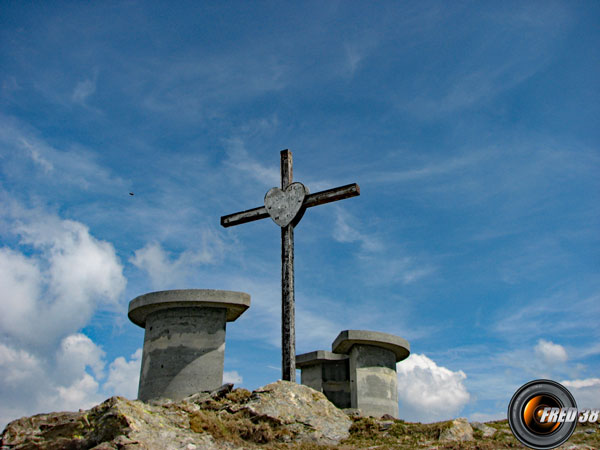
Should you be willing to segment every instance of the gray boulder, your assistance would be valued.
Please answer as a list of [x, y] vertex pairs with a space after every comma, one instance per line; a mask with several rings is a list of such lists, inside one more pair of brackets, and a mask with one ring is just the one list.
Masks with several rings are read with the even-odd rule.
[[473, 422], [472, 421], [471, 426], [474, 430], [478, 430], [482, 432], [482, 436], [485, 438], [494, 436], [495, 432], [496, 434], [496, 429], [480, 422]]
[[326, 398], [324, 394], [309, 387], [286, 381], [279, 380], [254, 391], [250, 400], [238, 409], [248, 411], [251, 415], [261, 417], [278, 422], [294, 432], [295, 440], [310, 441], [321, 444], [335, 444], [349, 436], [349, 429], [352, 422], [344, 412], [336, 407]]
[[450, 427], [442, 431], [439, 439], [442, 441], [469, 441], [473, 440], [473, 430], [471, 426], [466, 418], [459, 418], [452, 421]]
[[0, 449], [23, 450], [43, 449], [47, 450], [70, 449], [74, 450], [85, 449], [104, 450], [123, 449], [132, 450], [136, 449], [179, 450], [235, 448], [227, 445], [217, 444], [209, 433], [194, 433], [190, 428], [188, 416], [185, 412], [174, 409], [170, 410], [145, 404], [139, 401], [131, 401], [121, 397], [113, 397], [89, 410], [77, 412], [57, 412], [18, 419], [8, 424], [0, 442]]

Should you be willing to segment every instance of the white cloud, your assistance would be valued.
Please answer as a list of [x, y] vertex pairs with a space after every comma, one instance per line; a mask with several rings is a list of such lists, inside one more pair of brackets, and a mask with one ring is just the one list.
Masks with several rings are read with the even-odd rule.
[[33, 211], [27, 211], [14, 219], [12, 229], [21, 239], [20, 244], [35, 251], [29, 256], [8, 247], [0, 248], [0, 303], [4, 312], [0, 317], [0, 332], [23, 343], [53, 345], [62, 337], [77, 330], [86, 324], [98, 307], [115, 305], [126, 284], [120, 262], [112, 245], [93, 237], [86, 226], [80, 223]]
[[23, 380], [29, 377], [32, 379], [43, 372], [40, 362], [34, 355], [22, 349], [15, 349], [0, 343], [0, 368], [2, 369], [3, 385], [12, 390]]
[[126, 283], [121, 264], [112, 245], [107, 242], [96, 239], [85, 225], [36, 210], [25, 210], [15, 203], [6, 203], [3, 232], [19, 238], [12, 247], [0, 247], [0, 372], [4, 381], [0, 384], [0, 429], [8, 421], [24, 415], [57, 410], [88, 408], [105, 398], [100, 389], [105, 373], [105, 352], [87, 336], [79, 332], [100, 308], [116, 308]]
[[143, 91], [138, 91], [139, 95], [143, 96], [142, 105], [151, 111], [163, 114], [168, 119], [172, 119], [176, 112], [178, 122], [187, 121], [199, 122], [208, 117], [218, 117], [224, 115], [224, 109], [233, 101], [239, 101], [282, 89], [287, 83], [287, 65], [282, 64], [274, 54], [261, 46], [250, 49], [245, 48], [239, 52], [222, 54], [216, 57], [206, 54], [200, 58], [194, 54], [184, 54], [173, 55], [173, 61], [166, 67], [158, 61], [150, 62], [142, 67], [137, 67], [136, 71], [127, 75], [138, 80], [145, 80], [142, 84], [132, 83], [132, 92], [137, 91], [137, 86], [143, 86]]
[[336, 222], [333, 228], [333, 237], [336, 241], [344, 243], [352, 243], [356, 242], [361, 245], [358, 254], [365, 285], [389, 285], [398, 283], [411, 284], [431, 274], [435, 269], [428, 264], [423, 264], [414, 257], [402, 255], [402, 252], [385, 245], [379, 237], [373, 234], [364, 233], [358, 230], [368, 227], [359, 225], [354, 217], [340, 207], [335, 206], [335, 213]]
[[66, 337], [62, 340], [56, 357], [57, 368], [61, 369], [59, 374], [63, 382], [68, 382], [85, 371], [88, 366], [91, 369], [96, 377], [101, 377], [104, 366], [104, 351], [99, 347], [88, 337], [83, 334], [77, 333]]
[[335, 210], [336, 223], [333, 229], [333, 238], [339, 242], [345, 243], [360, 242], [362, 252], [379, 252], [384, 248], [379, 239], [374, 236], [363, 233], [359, 231], [354, 223], [354, 219], [350, 214], [340, 207], [336, 207]]
[[297, 304], [295, 314], [297, 335], [301, 337], [298, 347], [311, 348], [311, 346], [320, 346], [327, 345], [334, 340], [336, 336], [343, 328], [341, 317], [323, 313], [323, 309], [319, 310], [312, 304], [312, 310], [308, 310], [308, 306], [303, 301], [302, 304]]
[[427, 265], [419, 266], [417, 261], [412, 257], [399, 254], [393, 254], [383, 258], [379, 255], [360, 255], [361, 266], [368, 269], [365, 273], [365, 284], [370, 285], [377, 285], [410, 284], [418, 281], [434, 272], [434, 268]]
[[56, 386], [58, 394], [49, 405], [49, 409], [54, 410], [69, 410], [88, 409], [102, 401], [102, 397], [97, 394], [99, 384], [91, 375], [84, 373], [74, 382], [67, 386]]
[[546, 364], [552, 366], [563, 363], [567, 361], [568, 357], [567, 353], [563, 346], [554, 343], [543, 339], [540, 339], [535, 347], [535, 352], [538, 357]]
[[600, 408], [600, 378], [590, 378], [586, 379], [567, 380], [559, 382], [568, 389], [575, 398], [577, 405], [579, 409], [588, 408]]
[[[504, 310], [498, 312], [498, 317], [493, 327], [495, 332], [512, 341], [521, 342], [528, 338], [543, 337], [546, 323], [552, 323], [554, 335], [558, 334], [572, 337], [576, 335], [595, 336], [598, 329], [598, 322], [597, 318], [600, 313], [600, 294], [594, 291], [591, 295], [581, 296], [581, 289], [568, 288], [559, 290], [527, 302], [522, 306], [513, 306], [509, 314]], [[594, 354], [595, 348], [593, 343], [587, 348], [580, 346], [571, 350], [576, 357]], [[518, 299], [521, 304], [522, 299]], [[569, 304], [569, 308], [564, 307]]]
[[120, 395], [130, 398], [136, 398], [140, 368], [141, 349], [135, 352], [129, 361], [122, 357], [118, 357], [108, 366], [108, 376], [104, 384], [105, 370], [104, 351], [85, 335], [77, 333], [66, 337], [60, 342], [56, 355], [48, 355], [24, 350], [0, 343], [0, 371], [3, 375], [3, 382], [0, 386], [0, 430], [8, 422], [22, 416], [44, 412], [87, 409], [113, 395]]
[[154, 242], [146, 244], [143, 248], [136, 250], [130, 261], [133, 265], [147, 273], [154, 289], [167, 289], [184, 284], [193, 274], [194, 266], [214, 263], [221, 260], [225, 251], [225, 244], [219, 235], [209, 230], [202, 230], [202, 248], [198, 250], [187, 250], [181, 253], [178, 257], [174, 258], [164, 249], [160, 243]]
[[236, 371], [225, 371], [223, 374], [223, 383], [232, 383], [236, 385], [240, 385], [243, 381], [243, 377]]
[[353, 47], [347, 46], [345, 48], [346, 54], [346, 58], [348, 67], [349, 75], [353, 75], [360, 63], [363, 58], [363, 56], [360, 51]]
[[88, 228], [80, 222], [68, 220], [62, 220], [54, 216], [47, 216], [38, 221], [28, 223], [17, 228], [18, 233], [22, 236], [22, 242], [42, 250], [49, 264], [49, 283], [51, 291], [60, 298], [70, 297], [69, 303], [85, 301], [84, 299], [99, 299], [110, 302], [115, 301], [125, 287], [125, 280], [122, 274], [122, 267], [111, 244], [107, 242], [98, 240], [91, 235]]
[[91, 150], [75, 144], [70, 144], [64, 148], [57, 147], [48, 143], [43, 139], [39, 137], [37, 131], [11, 117], [7, 117], [0, 114], [0, 155], [3, 159], [3, 164], [0, 168], [2, 175], [15, 186], [23, 186], [29, 192], [39, 192], [46, 194], [49, 187], [53, 189], [53, 194], [73, 195], [81, 191], [112, 193], [116, 191], [125, 192], [127, 187], [125, 182], [120, 178], [112, 174], [110, 170], [98, 163], [98, 155]]
[[261, 164], [251, 157], [246, 149], [243, 141], [239, 138], [232, 138], [227, 141], [227, 157], [226, 164], [230, 167], [250, 178], [268, 187], [280, 186], [280, 174], [279, 167], [274, 165], [268, 166]]
[[[101, 372], [103, 362], [97, 358], [104, 353], [83, 335], [73, 335], [66, 338], [61, 342], [57, 357], [50, 357], [3, 344], [0, 344], [0, 372], [6, 375], [7, 382], [0, 385], [0, 399], [2, 400], [0, 410], [0, 429], [8, 421], [23, 415], [58, 410], [72, 410], [90, 407], [103, 399], [98, 393], [98, 380], [86, 372], [86, 367], [93, 365], [95, 369]], [[90, 355], [81, 352], [85, 349], [90, 350]]]
[[[346, 75], [353, 76], [357, 70], [361, 65], [362, 61], [366, 58], [371, 50], [375, 47], [376, 43], [375, 39], [372, 37], [362, 35], [360, 39], [353, 42], [347, 42], [343, 45], [345, 53], [345, 68]], [[342, 63], [341, 67], [344, 67]]]
[[159, 243], [149, 243], [142, 248], [135, 251], [134, 256], [130, 258], [130, 262], [137, 267], [147, 272], [155, 289], [169, 287], [181, 282], [183, 275], [178, 269], [180, 265], [177, 260], [172, 261], [167, 253]]
[[47, 373], [44, 363], [35, 355], [28, 351], [0, 343], [0, 373], [2, 373], [2, 383], [0, 383], [0, 429], [3, 429], [6, 423], [23, 415], [37, 413], [50, 410], [42, 406], [39, 400], [42, 390], [47, 387], [45, 382]]
[[128, 361], [123, 357], [118, 357], [109, 365], [109, 373], [106, 381], [103, 386], [104, 391], [110, 396], [117, 395], [132, 399], [137, 398], [142, 354], [142, 350], [140, 347], [135, 353], [131, 355], [131, 359]]
[[[420, 167], [400, 170], [379, 171], [367, 175], [367, 178], [370, 182], [377, 183], [393, 184], [398, 183], [415, 184], [419, 185], [418, 182], [425, 182], [429, 185], [438, 178], [447, 186], [446, 180], [449, 175], [461, 173], [471, 170], [476, 167], [487, 158], [489, 158], [489, 152], [472, 152], [456, 156], [431, 159], [431, 160], [420, 163]], [[394, 161], [387, 166], [391, 168], [396, 167], [398, 162]], [[400, 153], [401, 158], [407, 158], [406, 154]]]
[[77, 83], [73, 91], [71, 98], [74, 103], [84, 104], [88, 97], [92, 95], [96, 90], [96, 79], [86, 79]]
[[462, 382], [466, 379], [466, 374], [462, 371], [455, 371], [439, 366], [425, 355], [411, 354], [409, 358], [397, 364], [398, 380], [398, 391], [400, 403], [400, 417], [405, 420], [414, 421], [431, 422], [456, 417], [470, 399], [470, 395]]
[[503, 352], [499, 357], [505, 366], [517, 368], [520, 372], [529, 374], [531, 377], [540, 378], [556, 379], [558, 377], [576, 377], [581, 370], [578, 364], [565, 364], [569, 358], [567, 351], [563, 346], [543, 339], [539, 339], [534, 347], [530, 346]]
[[[482, 29], [488, 31], [500, 25], [507, 36], [520, 36], [527, 40], [528, 45], [506, 46], [507, 40], [499, 40], [487, 33], [480, 34], [476, 44], [465, 49], [450, 68], [443, 66], [429, 68], [435, 73], [443, 73], [443, 77], [436, 80], [428, 78], [420, 88], [413, 89], [417, 94], [404, 106], [413, 114], [431, 117], [435, 115], [454, 113], [473, 106], [488, 102], [496, 96], [523, 83], [539, 71], [545, 69], [548, 62], [552, 60], [555, 47], [562, 37], [566, 24], [571, 21], [570, 13], [563, 7], [555, 8], [551, 7], [546, 11], [527, 12], [526, 6], [518, 11], [512, 11], [509, 17], [501, 13], [488, 14], [489, 17], [479, 16], [482, 28], [474, 27], [470, 33], [481, 33]], [[527, 16], [538, 16], [534, 19], [520, 19]], [[445, 37], [451, 41], [459, 35]], [[440, 58], [439, 62], [443, 64], [444, 58]], [[445, 18], [452, 15], [439, 15]]]
[[41, 155], [40, 149], [35, 145], [31, 143], [25, 138], [20, 139], [21, 146], [27, 150], [32, 161], [37, 164], [43, 169], [46, 174], [54, 170], [53, 164]]
[[0, 302], [3, 312], [0, 316], [0, 331], [10, 335], [31, 334], [30, 321], [35, 321], [38, 316], [35, 308], [41, 296], [43, 278], [39, 266], [39, 262], [22, 254], [7, 248], [0, 248], [0, 291], [2, 295]]

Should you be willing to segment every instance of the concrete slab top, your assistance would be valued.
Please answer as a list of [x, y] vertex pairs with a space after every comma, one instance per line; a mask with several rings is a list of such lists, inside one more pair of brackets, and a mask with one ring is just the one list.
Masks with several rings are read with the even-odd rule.
[[246, 293], [233, 291], [206, 289], [187, 289], [185, 290], [171, 290], [152, 292], [137, 297], [129, 303], [129, 307], [128, 316], [132, 322], [141, 327], [145, 327], [146, 317], [151, 313], [160, 310], [181, 307], [202, 307], [223, 308], [227, 309], [226, 318], [228, 322], [235, 321], [250, 305], [250, 295]]
[[330, 351], [318, 350], [312, 352], [296, 355], [296, 367], [299, 368], [316, 364], [323, 362], [332, 361], [340, 361], [348, 359], [348, 355], [329, 352]]
[[345, 330], [340, 333], [334, 341], [332, 345], [333, 353], [349, 354], [352, 346], [357, 344], [374, 346], [387, 349], [393, 352], [396, 356], [396, 362], [401, 361], [407, 358], [410, 353], [410, 344], [404, 339], [398, 336], [380, 332], [361, 330]]

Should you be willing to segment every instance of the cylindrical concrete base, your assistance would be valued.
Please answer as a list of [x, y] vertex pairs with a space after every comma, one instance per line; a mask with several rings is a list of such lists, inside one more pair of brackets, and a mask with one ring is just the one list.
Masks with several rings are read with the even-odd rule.
[[349, 366], [351, 390], [351, 407], [360, 410], [363, 415], [379, 417], [384, 414], [388, 414], [394, 417], [399, 417], [396, 365], [396, 356], [393, 351], [379, 347], [358, 344], [352, 346], [349, 357]]
[[198, 392], [215, 390], [222, 385], [226, 328], [226, 322], [235, 320], [249, 307], [250, 299], [249, 294], [227, 291], [205, 290], [175, 290], [151, 293], [138, 297], [131, 302], [129, 308], [129, 317], [134, 323], [145, 328], [145, 333], [138, 398], [143, 401], [164, 397], [178, 400]]
[[397, 418], [399, 409], [398, 402], [396, 363], [408, 357], [410, 353], [410, 346], [408, 342], [399, 336], [378, 332], [363, 330], [346, 330], [341, 332], [331, 345], [334, 352], [349, 355], [349, 367], [351, 398], [352, 408], [359, 409], [362, 415], [371, 415], [377, 417], [387, 414]]
[[144, 401], [160, 397], [180, 399], [197, 392], [214, 390], [222, 385], [226, 327], [226, 308], [203, 308], [179, 308], [157, 311], [148, 315], [146, 323], [141, 372], [138, 395], [139, 399]]

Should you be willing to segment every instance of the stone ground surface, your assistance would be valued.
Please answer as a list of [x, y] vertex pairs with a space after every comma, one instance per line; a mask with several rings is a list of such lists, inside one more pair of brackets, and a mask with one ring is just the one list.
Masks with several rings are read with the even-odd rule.
[[[87, 411], [41, 414], [16, 420], [7, 425], [0, 439], [0, 450], [51, 449], [138, 450], [186, 449], [304, 449], [308, 450], [325, 449], [488, 449], [525, 448], [513, 437], [506, 420], [483, 424], [460, 419], [430, 424], [411, 423], [389, 417], [373, 418], [350, 417], [334, 406], [319, 392], [305, 386], [279, 381], [252, 392], [227, 385], [211, 393], [199, 393], [177, 402], [166, 399], [147, 403], [114, 397]], [[600, 450], [600, 426], [596, 423], [578, 427], [569, 441], [559, 448], [565, 450]]]

